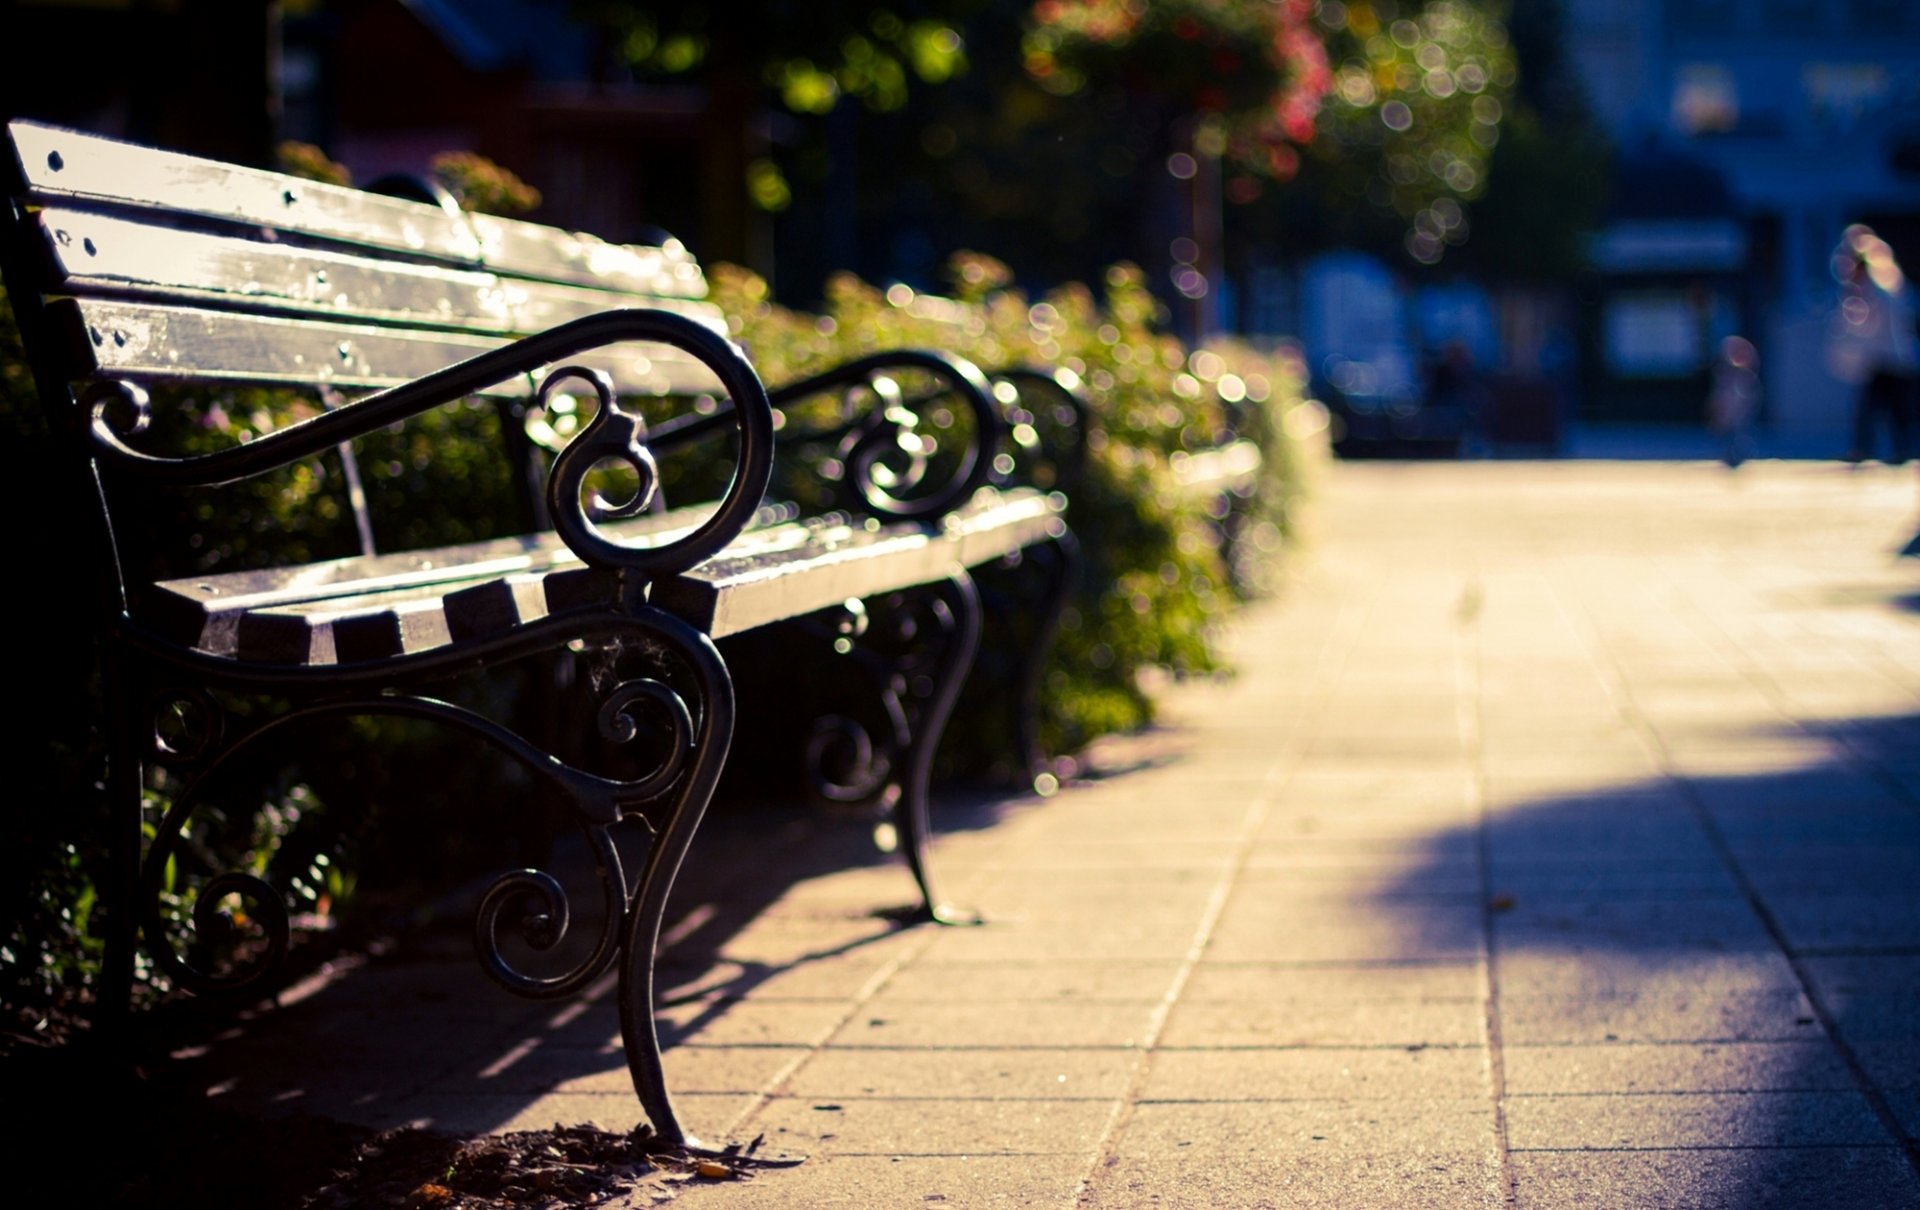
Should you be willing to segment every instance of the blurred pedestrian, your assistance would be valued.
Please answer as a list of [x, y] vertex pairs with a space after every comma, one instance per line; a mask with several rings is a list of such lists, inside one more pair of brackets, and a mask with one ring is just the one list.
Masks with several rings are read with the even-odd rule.
[[1751, 428], [1757, 409], [1760, 387], [1757, 369], [1757, 351], [1752, 343], [1740, 335], [1729, 335], [1722, 340], [1713, 369], [1708, 404], [1708, 416], [1710, 427], [1724, 439], [1722, 458], [1729, 467], [1736, 467], [1752, 456], [1754, 445]]
[[1913, 429], [1920, 402], [1920, 338], [1916, 338], [1914, 296], [1888, 245], [1863, 223], [1848, 226], [1833, 256], [1833, 270], [1839, 282], [1839, 298], [1828, 339], [1829, 369], [1842, 381], [1857, 386], [1848, 461], [1859, 463], [1873, 454], [1877, 427], [1884, 423], [1889, 431], [1893, 463], [1904, 463], [1912, 454]]
[[1488, 450], [1482, 425], [1486, 392], [1470, 352], [1463, 341], [1455, 340], [1448, 342], [1426, 369], [1423, 407], [1458, 433], [1458, 453], [1468, 457], [1482, 457]]

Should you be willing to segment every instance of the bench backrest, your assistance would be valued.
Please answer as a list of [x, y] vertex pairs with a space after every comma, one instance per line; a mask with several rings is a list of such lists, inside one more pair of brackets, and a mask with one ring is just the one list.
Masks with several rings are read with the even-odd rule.
[[[178, 384], [268, 385], [308, 389], [328, 408], [373, 391], [390, 391], [524, 337], [570, 323], [598, 326], [615, 308], [673, 312], [701, 339], [679, 343], [582, 343], [555, 359], [601, 372], [618, 396], [734, 394], [690, 348], [725, 342], [726, 320], [704, 298], [707, 286], [696, 262], [678, 242], [632, 248], [557, 229], [191, 157], [24, 121], [14, 121], [0, 163], [8, 199], [0, 241], [9, 293], [45, 407], [68, 414], [55, 425], [85, 433], [92, 389]], [[462, 390], [491, 398], [500, 409], [516, 476], [537, 482], [545, 465], [521, 421], [551, 366], [528, 364], [493, 380], [473, 379]], [[373, 553], [372, 533], [349, 447], [339, 446], [364, 553]], [[106, 512], [110, 494], [85, 487], [100, 498], [103, 546], [117, 582], [127, 578]], [[520, 508], [523, 529], [550, 523], [537, 486]], [[739, 481], [726, 489], [730, 515], [750, 508], [749, 493]]]
[[[704, 299], [706, 284], [695, 260], [675, 241], [653, 248], [622, 246], [553, 228], [373, 194], [20, 121], [9, 124], [13, 199], [39, 247], [25, 249], [63, 359], [54, 369], [70, 381], [105, 375], [132, 380], [221, 380], [359, 389], [395, 386], [523, 335], [614, 307], [646, 305], [678, 311], [724, 332], [724, 319]], [[623, 395], [710, 389], [714, 379], [696, 361], [656, 345], [647, 353], [581, 358], [611, 375]], [[512, 396], [532, 393], [530, 374], [488, 389]]]

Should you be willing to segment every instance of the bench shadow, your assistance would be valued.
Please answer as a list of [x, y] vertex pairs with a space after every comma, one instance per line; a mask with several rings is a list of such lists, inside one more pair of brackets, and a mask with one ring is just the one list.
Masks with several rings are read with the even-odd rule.
[[[1524, 1197], [1566, 1197], [1583, 1188], [1644, 1203], [1781, 1208], [1920, 1204], [1920, 809], [1916, 802], [1920, 715], [1832, 720], [1817, 731], [1828, 755], [1804, 766], [1754, 773], [1701, 773], [1591, 786], [1490, 807], [1486, 822], [1423, 836], [1410, 863], [1376, 887], [1373, 906], [1416, 953], [1471, 954], [1491, 937], [1491, 982], [1513, 1176]], [[1478, 911], [1438, 908], [1435, 897], [1453, 897], [1460, 908], [1483, 898], [1460, 889], [1484, 860], [1485, 898]]]
[[[214, 1001], [186, 1001], [143, 1027], [147, 1080], [183, 1106], [211, 1105], [244, 1117], [306, 1116], [381, 1130], [410, 1123], [457, 1134], [552, 1126], [527, 1117], [541, 1103], [547, 1115], [624, 1130], [640, 1119], [620, 1043], [615, 976], [609, 971], [579, 995], [547, 1001], [523, 1000], [488, 981], [474, 956], [470, 921], [485, 881], [445, 897], [415, 926], [362, 954], [344, 956], [265, 1002], [240, 1008]], [[877, 848], [870, 822], [803, 804], [735, 801], [715, 804], [676, 883], [658, 963], [657, 1018], [678, 1108], [689, 1129], [709, 1137], [800, 1047], [812, 1042], [861, 982], [914, 932], [887, 912], [917, 899], [901, 857]], [[604, 922], [584, 845], [561, 842], [546, 867], [568, 889], [574, 917], [568, 936], [531, 968], [560, 970], [586, 953]], [[936, 791], [935, 826], [940, 834], [988, 829], [1006, 812], [1006, 789], [957, 784]], [[805, 903], [784, 919], [766, 920], [767, 909], [804, 883], [852, 873], [855, 885]], [[618, 837], [629, 880], [638, 876], [648, 839], [639, 827]], [[773, 929], [779, 944], [731, 952], [744, 932]], [[748, 1003], [784, 979], [771, 1004]]]

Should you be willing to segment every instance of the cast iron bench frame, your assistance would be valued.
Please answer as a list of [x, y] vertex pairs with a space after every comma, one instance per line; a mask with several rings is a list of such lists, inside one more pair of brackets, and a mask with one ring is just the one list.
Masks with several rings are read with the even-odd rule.
[[[1052, 543], [1071, 565], [1061, 494], [1009, 486], [993, 385], [962, 359], [920, 349], [874, 355], [768, 393], [704, 296], [704, 278], [681, 247], [629, 248], [550, 228], [321, 184], [16, 120], [9, 125], [3, 269], [42, 405], [68, 456], [76, 504], [98, 559], [112, 823], [104, 1008], [122, 1009], [130, 992], [138, 927], [156, 963], [191, 991], [256, 988], [288, 946], [289, 920], [281, 894], [253, 873], [221, 871], [201, 884], [191, 916], [203, 939], [219, 932], [222, 902], [239, 899], [265, 939], [239, 970], [197, 967], [164, 935], [159, 892], [200, 792], [228, 763], [315, 719], [368, 713], [431, 720], [494, 747], [568, 802], [593, 854], [605, 919], [588, 955], [557, 975], [523, 971], [502, 948], [509, 929], [532, 950], [551, 949], [568, 927], [566, 892], [541, 870], [502, 873], [481, 897], [473, 933], [484, 970], [507, 990], [540, 998], [575, 994], [617, 963], [621, 1028], [637, 1097], [658, 1136], [693, 1150], [665, 1086], [654, 1016], [654, 958], [669, 893], [727, 758], [735, 714], [730, 677], [715, 640], [774, 622], [802, 620], [791, 640], [860, 644], [863, 597], [912, 614], [868, 661], [890, 732], [875, 739], [850, 720], [834, 720], [811, 755], [841, 743], [855, 775], [822, 779], [841, 799], [891, 805], [926, 920], [949, 921], [925, 861], [930, 760], [978, 641], [980, 602], [965, 568]], [[496, 402], [513, 463], [545, 489], [525, 502], [528, 536], [426, 551], [379, 555], [357, 489], [353, 496], [363, 553], [326, 564], [153, 583], [130, 577], [116, 544], [110, 484], [121, 479], [183, 490], [232, 483], [338, 449], [349, 484], [357, 488], [350, 441], [473, 395]], [[451, 677], [569, 648], [599, 662], [601, 676], [578, 678], [570, 705], [611, 745], [654, 735], [644, 771], [625, 777], [588, 771], [473, 708], [432, 694]], [[143, 447], [152, 385], [282, 385], [319, 391], [328, 410], [231, 448], [184, 458]], [[840, 509], [811, 519], [764, 503], [784, 403], [839, 391]], [[719, 435], [732, 436], [731, 480], [712, 511], [646, 512], [662, 452]], [[915, 409], [936, 403], [971, 413], [969, 444], [926, 478], [936, 450]], [[540, 422], [563, 395], [591, 392], [599, 406], [572, 440], [539, 450]], [[184, 785], [143, 847], [141, 796], [149, 761], [178, 773]], [[655, 833], [637, 885], [629, 886], [608, 828], [636, 815]], [[698, 393], [695, 410], [649, 429], [622, 397]], [[588, 488], [590, 470], [607, 459], [632, 469], [641, 492], [611, 505]], [[219, 694], [264, 694], [286, 705], [260, 718], [223, 715]], [[908, 398], [896, 377], [936, 384]], [[1047, 590], [1056, 617], [1067, 575]]]

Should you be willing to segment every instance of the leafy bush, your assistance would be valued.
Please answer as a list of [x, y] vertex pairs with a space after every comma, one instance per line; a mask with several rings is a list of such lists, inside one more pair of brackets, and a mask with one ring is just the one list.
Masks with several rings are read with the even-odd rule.
[[[1302, 400], [1303, 371], [1297, 360], [1228, 341], [1191, 351], [1164, 329], [1164, 315], [1137, 268], [1124, 264], [1109, 271], [1101, 295], [1074, 283], [1032, 301], [1009, 285], [1011, 273], [990, 258], [963, 253], [951, 265], [959, 300], [922, 297], [901, 285], [883, 291], [846, 274], [830, 282], [822, 315], [810, 315], [773, 304], [766, 283], [746, 270], [724, 265], [712, 269], [712, 294], [767, 381], [784, 382], [861, 354], [908, 345], [946, 348], [990, 370], [1026, 366], [1065, 371], [1084, 385], [1092, 411], [1085, 476], [1072, 492], [1069, 520], [1087, 555], [1083, 591], [1064, 619], [1046, 684], [1043, 742], [1051, 751], [1073, 752], [1100, 735], [1141, 725], [1153, 716], [1141, 673], [1162, 667], [1181, 675], [1220, 671], [1213, 632], [1242, 590], [1251, 591], [1288, 533], [1323, 420], [1318, 406]], [[1232, 510], [1241, 516], [1247, 543], [1222, 549], [1218, 528], [1228, 515], [1212, 501], [1180, 490], [1175, 463], [1239, 435], [1256, 442], [1264, 456], [1258, 490]], [[1004, 741], [964, 733], [994, 712], [962, 712], [950, 742], [976, 759]]]

